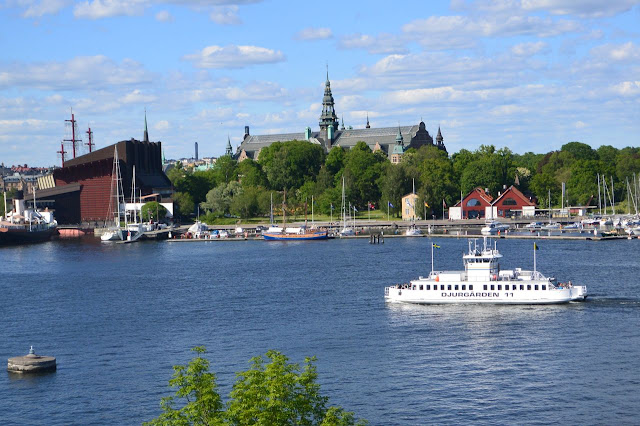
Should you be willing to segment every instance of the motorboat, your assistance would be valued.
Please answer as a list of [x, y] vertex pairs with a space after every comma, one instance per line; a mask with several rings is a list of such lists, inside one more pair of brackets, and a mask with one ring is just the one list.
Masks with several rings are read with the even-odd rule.
[[481, 228], [481, 235], [495, 235], [501, 232], [503, 232], [509, 229], [509, 225], [503, 224], [498, 221], [487, 221], [484, 227]]
[[414, 237], [418, 236], [422, 236], [422, 232], [421, 229], [414, 224], [412, 224], [405, 232], [405, 236]]

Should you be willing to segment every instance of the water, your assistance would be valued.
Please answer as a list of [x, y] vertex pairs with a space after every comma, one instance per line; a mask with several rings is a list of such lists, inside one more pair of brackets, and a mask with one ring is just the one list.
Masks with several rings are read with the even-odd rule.
[[[282, 351], [295, 363], [316, 354], [320, 384], [332, 401], [377, 425], [442, 423], [527, 424], [637, 424], [640, 414], [640, 287], [638, 260], [640, 241], [539, 241], [538, 266], [543, 273], [589, 286], [589, 302], [554, 306], [409, 306], [384, 304], [384, 286], [426, 274], [430, 268], [429, 238], [387, 239], [384, 245], [370, 245], [367, 240], [341, 240], [291, 243], [252, 241], [245, 242], [102, 244], [94, 241], [54, 241], [38, 245], [0, 249], [0, 314], [0, 360], [25, 353], [32, 344], [39, 353], [58, 357], [58, 372], [44, 376], [22, 377], [0, 373], [0, 424], [138, 424], [159, 414], [159, 399], [171, 393], [167, 385], [174, 364], [188, 362], [192, 346], [205, 345], [225, 398], [234, 380], [234, 373], [249, 368], [248, 359], [273, 348]], [[504, 267], [533, 268], [531, 240], [500, 240]], [[437, 269], [459, 269], [466, 240], [435, 239], [442, 248], [435, 253]]]

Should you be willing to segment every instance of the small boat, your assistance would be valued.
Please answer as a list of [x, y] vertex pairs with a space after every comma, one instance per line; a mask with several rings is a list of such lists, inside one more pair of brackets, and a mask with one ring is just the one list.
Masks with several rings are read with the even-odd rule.
[[502, 257], [496, 247], [496, 243], [492, 246], [487, 244], [487, 237], [484, 237], [484, 247], [479, 246], [476, 240], [469, 241], [469, 252], [463, 255], [464, 271], [436, 271], [433, 267], [433, 242], [432, 246], [432, 271], [427, 277], [421, 277], [408, 283], [385, 287], [385, 300], [389, 302], [416, 304], [432, 304], [471, 303], [494, 304], [557, 304], [585, 300], [587, 296], [587, 286], [573, 285], [570, 281], [566, 283], [558, 283], [555, 279], [546, 277], [536, 270], [534, 245], [534, 271], [528, 271], [518, 268], [510, 270], [501, 270], [498, 260]]
[[551, 222], [545, 225], [540, 229], [548, 231], [557, 230], [561, 229], [561, 225], [559, 223], [555, 222]]
[[485, 226], [481, 228], [481, 235], [495, 235], [501, 232], [503, 232], [509, 229], [509, 225], [503, 224], [498, 221], [492, 220], [485, 222]]
[[567, 229], [571, 230], [572, 229], [580, 229], [580, 224], [576, 222], [574, 222], [569, 224], [568, 224], [563, 227], [563, 229], [567, 230]]
[[415, 237], [416, 236], [422, 236], [422, 232], [421, 229], [414, 224], [412, 224], [405, 232], [405, 236]]
[[540, 229], [542, 228], [543, 224], [542, 222], [532, 222], [524, 226], [525, 229], [533, 230]]
[[326, 230], [314, 229], [307, 229], [304, 227], [290, 227], [286, 228], [274, 227], [270, 228], [262, 233], [264, 240], [270, 240], [292, 241], [301, 240], [320, 240], [328, 238], [328, 233]]

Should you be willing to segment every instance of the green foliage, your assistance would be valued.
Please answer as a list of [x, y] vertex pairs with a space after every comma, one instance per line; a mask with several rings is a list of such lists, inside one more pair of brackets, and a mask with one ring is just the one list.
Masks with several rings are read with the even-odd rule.
[[256, 162], [248, 158], [239, 163], [237, 170], [243, 188], [254, 187], [266, 187], [268, 183], [266, 176], [259, 163]]
[[285, 143], [279, 142], [274, 143], [267, 147], [262, 149], [259, 158], [259, 162], [267, 177], [270, 188], [275, 190], [296, 189], [303, 185], [306, 180], [314, 180], [318, 173], [324, 161], [324, 150], [320, 145], [312, 144], [305, 141], [290, 141]]
[[156, 221], [160, 221], [166, 217], [167, 212], [168, 212], [166, 208], [156, 201], [152, 201], [144, 204], [141, 208], [141, 215], [144, 220], [149, 221], [152, 219]]
[[394, 165], [390, 163], [387, 163], [384, 173], [380, 180], [381, 196], [379, 206], [386, 212], [389, 201], [394, 207], [390, 209], [390, 213], [397, 215], [401, 208], [401, 200], [402, 196], [408, 193], [408, 189], [411, 184], [406, 175], [405, 167], [401, 165]]
[[583, 143], [574, 141], [563, 145], [560, 151], [567, 153], [572, 156], [576, 160], [598, 160], [598, 153], [594, 150], [588, 145]]
[[238, 177], [238, 164], [236, 160], [229, 156], [225, 155], [218, 158], [212, 169], [212, 173], [215, 179], [215, 184], [218, 185], [223, 183], [227, 184], [233, 181], [236, 181]]
[[173, 197], [174, 205], [174, 213], [180, 216], [186, 217], [193, 213], [195, 208], [195, 204], [192, 197], [189, 193], [181, 192], [175, 192]]
[[365, 207], [368, 202], [380, 199], [380, 189], [376, 183], [384, 171], [384, 163], [380, 161], [380, 157], [375, 155], [365, 142], [360, 141], [348, 152], [345, 160], [344, 173], [349, 200], [358, 207]]
[[[335, 426], [366, 425], [365, 421], [356, 421], [353, 413], [344, 411], [341, 407], [327, 407], [328, 398], [320, 393], [320, 385], [316, 383], [317, 371], [314, 363], [316, 358], [306, 358], [304, 366], [294, 363], [289, 363], [286, 356], [276, 351], [268, 351], [265, 356], [252, 357], [250, 370], [238, 373], [228, 403], [223, 404], [217, 390], [214, 374], [209, 372], [209, 362], [201, 356], [206, 352], [203, 346], [192, 349], [199, 354], [185, 366], [174, 366], [174, 374], [169, 383], [171, 387], [178, 388], [175, 395], [163, 398], [161, 403], [162, 413], [159, 417], [145, 424], [148, 425], [246, 425], [250, 424], [265, 425], [312, 425]], [[179, 409], [175, 408], [177, 401], [184, 402], [184, 406]]]
[[235, 181], [232, 181], [227, 184], [223, 183], [209, 191], [206, 196], [206, 201], [200, 204], [201, 208], [220, 217], [226, 214], [230, 214], [232, 200], [234, 196], [238, 196], [243, 193], [243, 189], [240, 183]]
[[[144, 424], [149, 426], [164, 425], [225, 425], [224, 417], [223, 404], [218, 393], [214, 374], [209, 372], [210, 361], [202, 357], [206, 352], [205, 348], [201, 346], [191, 349], [198, 354], [186, 366], [177, 364], [174, 368], [173, 378], [169, 381], [170, 388], [177, 388], [175, 395], [162, 398], [161, 402], [162, 414], [157, 418]], [[185, 405], [180, 409], [175, 408], [175, 403], [184, 401]]]
[[249, 186], [239, 191], [231, 198], [230, 211], [233, 214], [245, 219], [256, 216], [260, 213], [260, 207], [258, 199], [260, 193], [265, 191], [261, 188]]

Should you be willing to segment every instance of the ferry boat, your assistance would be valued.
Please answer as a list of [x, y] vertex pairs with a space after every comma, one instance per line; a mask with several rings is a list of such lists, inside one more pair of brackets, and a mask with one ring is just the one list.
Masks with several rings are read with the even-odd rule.
[[[478, 303], [501, 304], [557, 304], [584, 300], [587, 296], [587, 286], [573, 285], [570, 281], [566, 283], [558, 283], [555, 279], [546, 277], [535, 269], [535, 245], [534, 249], [534, 271], [528, 271], [518, 268], [511, 270], [501, 270], [498, 261], [502, 256], [497, 249], [495, 241], [493, 248], [488, 244], [485, 236], [483, 248], [479, 246], [477, 240], [469, 240], [469, 252], [463, 255], [464, 271], [436, 271], [432, 270], [428, 277], [421, 277], [408, 283], [385, 287], [385, 300], [391, 302], [418, 304]], [[433, 262], [433, 243], [432, 245], [432, 266]]]
[[[13, 200], [13, 210], [7, 213], [5, 217], [0, 217], [0, 246], [34, 243], [48, 241], [51, 237], [57, 233], [57, 223], [52, 212], [47, 209], [44, 211], [39, 211], [35, 208], [26, 208], [23, 191], [18, 191]], [[5, 208], [6, 210], [6, 192], [4, 195]], [[35, 193], [34, 191], [34, 206], [35, 204]]]

